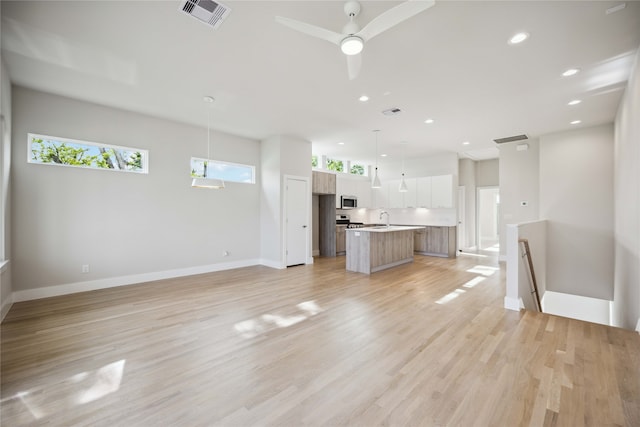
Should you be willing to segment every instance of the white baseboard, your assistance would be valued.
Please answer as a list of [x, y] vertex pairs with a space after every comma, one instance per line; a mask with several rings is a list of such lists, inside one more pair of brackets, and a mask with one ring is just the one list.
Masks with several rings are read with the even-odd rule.
[[517, 298], [507, 297], [505, 295], [504, 300], [504, 308], [515, 311], [520, 311], [523, 306], [522, 300], [519, 298], [515, 299]]
[[320, 252], [319, 249], [314, 250], [312, 252], [312, 256], [320, 256]]
[[3, 321], [6, 315], [9, 311], [14, 302], [13, 299], [13, 293], [8, 296], [8, 297], [5, 301], [4, 300], [0, 309], [0, 323]]
[[312, 255], [311, 257], [308, 257], [307, 260], [306, 264], [308, 264], [306, 265], [312, 264], [314, 263], [314, 259]]
[[275, 261], [271, 260], [261, 259], [259, 262], [260, 265], [263, 265], [271, 268], [280, 269], [284, 269], [287, 267], [280, 261]]
[[75, 293], [128, 285], [172, 278], [206, 273], [226, 270], [257, 265], [262, 263], [255, 259], [224, 263], [215, 264], [156, 272], [116, 277], [52, 286], [38, 288], [18, 291], [13, 292], [13, 302], [19, 302]]

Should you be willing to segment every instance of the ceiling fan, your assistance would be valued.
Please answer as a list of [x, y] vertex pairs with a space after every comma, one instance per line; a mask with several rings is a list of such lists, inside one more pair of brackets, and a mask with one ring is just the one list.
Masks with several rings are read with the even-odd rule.
[[360, 3], [356, 1], [347, 1], [344, 7], [344, 11], [350, 21], [343, 27], [343, 32], [339, 33], [299, 21], [279, 16], [275, 17], [275, 21], [302, 33], [328, 41], [339, 46], [347, 58], [349, 79], [353, 80], [359, 74], [361, 67], [361, 52], [365, 43], [381, 33], [397, 25], [415, 15], [435, 5], [435, 0], [408, 0], [386, 11], [369, 22], [362, 30], [354, 20], [361, 10]]

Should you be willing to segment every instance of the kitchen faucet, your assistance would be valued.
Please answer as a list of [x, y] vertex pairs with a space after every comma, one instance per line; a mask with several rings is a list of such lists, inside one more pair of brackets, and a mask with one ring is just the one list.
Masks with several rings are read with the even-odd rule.
[[383, 215], [386, 215], [386, 226], [388, 229], [390, 225], [389, 221], [389, 213], [385, 211], [382, 211], [380, 214], [380, 220], [382, 219]]

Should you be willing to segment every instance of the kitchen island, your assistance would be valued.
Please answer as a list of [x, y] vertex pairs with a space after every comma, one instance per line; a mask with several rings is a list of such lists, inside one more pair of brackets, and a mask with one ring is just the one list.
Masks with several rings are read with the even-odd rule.
[[368, 274], [413, 261], [414, 251], [414, 231], [425, 228], [416, 226], [382, 226], [378, 227], [346, 229], [346, 270]]

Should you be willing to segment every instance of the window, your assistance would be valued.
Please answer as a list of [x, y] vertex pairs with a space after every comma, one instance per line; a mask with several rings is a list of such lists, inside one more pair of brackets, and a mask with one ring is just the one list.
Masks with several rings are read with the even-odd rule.
[[221, 179], [225, 181], [232, 182], [246, 183], [255, 184], [255, 166], [219, 161], [209, 160], [201, 158], [191, 158], [191, 177], [198, 178], [208, 178]]
[[352, 164], [349, 173], [351, 174], [364, 176], [365, 174], [365, 168], [363, 165], [357, 164]]
[[312, 166], [313, 168], [317, 168], [318, 166], [318, 156], [314, 155], [312, 157]]
[[344, 166], [343, 161], [339, 160], [336, 160], [327, 158], [327, 170], [338, 172], [344, 172]]
[[143, 173], [148, 173], [148, 151], [118, 146], [110, 146], [104, 144], [28, 133], [28, 163], [34, 163], [77, 167]]

